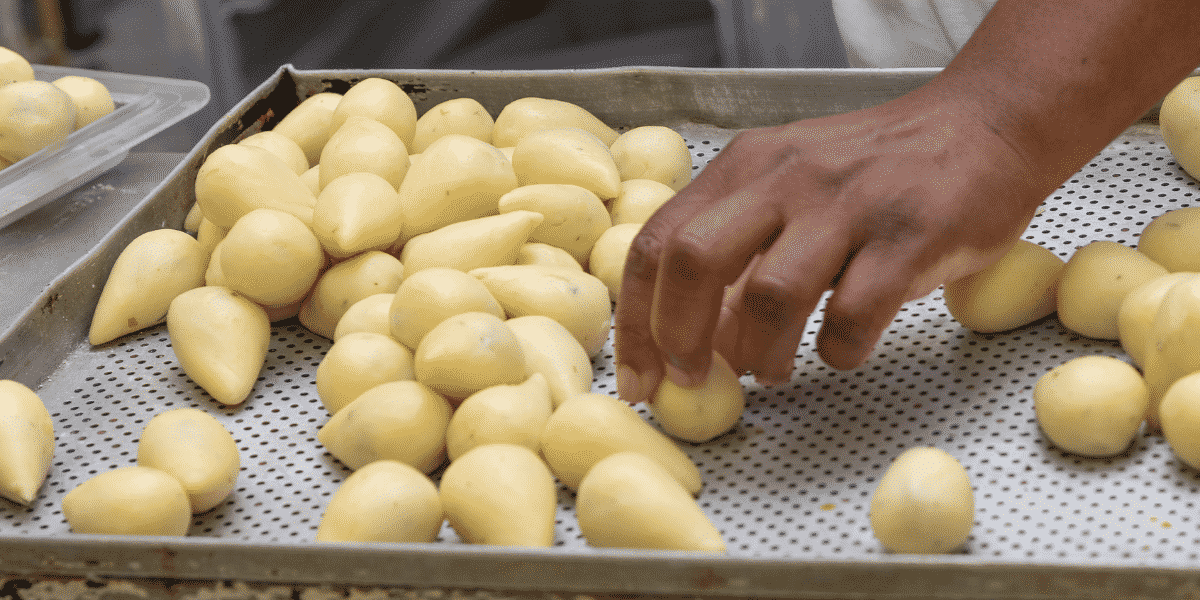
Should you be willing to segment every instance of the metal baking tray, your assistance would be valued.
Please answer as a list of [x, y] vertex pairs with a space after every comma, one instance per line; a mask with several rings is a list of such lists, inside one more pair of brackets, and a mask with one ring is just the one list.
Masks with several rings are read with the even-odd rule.
[[109, 90], [116, 106], [113, 112], [70, 134], [64, 144], [44, 149], [0, 171], [0, 230], [120, 163], [133, 147], [203, 108], [209, 102], [210, 92], [201, 82], [49, 65], [34, 65], [35, 78], [40, 81], [51, 81], [70, 75], [89, 77], [98, 80]]
[[[505, 595], [602, 594], [726, 597], [849, 598], [1168, 598], [1200, 591], [1200, 474], [1175, 460], [1162, 438], [1141, 434], [1127, 453], [1111, 459], [1083, 459], [1058, 451], [1038, 432], [1030, 392], [1042, 372], [1083, 353], [1122, 356], [1118, 344], [1073, 336], [1051, 317], [1011, 333], [974, 335], [950, 319], [938, 292], [908, 304], [863, 367], [840, 373], [821, 364], [811, 344], [821, 316], [815, 313], [796, 358], [797, 370], [789, 384], [767, 389], [745, 380], [749, 408], [735, 431], [704, 445], [684, 445], [705, 477], [700, 503], [722, 531], [730, 550], [726, 556], [589, 548], [575, 526], [570, 492], [562, 490], [555, 548], [536, 550], [467, 546], [446, 526], [438, 543], [405, 545], [315, 544], [312, 540], [326, 501], [349, 472], [320, 447], [314, 436], [327, 417], [315, 393], [314, 372], [330, 343], [293, 322], [276, 326], [264, 373], [247, 403], [233, 408], [218, 405], [181, 373], [161, 326], [91, 349], [85, 335], [99, 290], [115, 257], [132, 237], [163, 224], [178, 226], [192, 200], [195, 172], [212, 149], [274, 124], [308, 94], [343, 90], [364, 77], [385, 77], [402, 85], [422, 110], [453, 97], [472, 96], [496, 114], [506, 102], [529, 95], [575, 101], [617, 128], [661, 123], [687, 138], [698, 171], [741, 129], [850, 110], [891, 99], [926, 82], [935, 70], [733, 70], [632, 68], [574, 71], [300, 71], [285, 65], [216, 124], [170, 176], [112, 229], [88, 255], [64, 271], [0, 340], [0, 375], [37, 388], [56, 421], [59, 445], [50, 477], [33, 507], [0, 506], [0, 571], [16, 576], [122, 578], [134, 581], [142, 597], [174, 597], [179, 582], [216, 580], [268, 591], [277, 585], [322, 586], [338, 597], [359, 590]], [[155, 412], [181, 406], [201, 407], [220, 419], [239, 441], [244, 467], [232, 499], [195, 519], [188, 538], [94, 537], [70, 533], [58, 507], [62, 495], [93, 474], [134, 462], [140, 429]], [[1199, 186], [1177, 166], [1162, 142], [1152, 112], [1105, 149], [1049, 198], [1024, 235], [1065, 258], [1088, 241], [1102, 238], [1132, 246], [1148, 220], [1168, 210], [1193, 204]], [[866, 511], [875, 484], [893, 456], [915, 445], [936, 445], [957, 457], [971, 473], [977, 501], [976, 525], [963, 552], [924, 557], [887, 554], [872, 536]], [[615, 394], [611, 344], [594, 362], [596, 392]]]

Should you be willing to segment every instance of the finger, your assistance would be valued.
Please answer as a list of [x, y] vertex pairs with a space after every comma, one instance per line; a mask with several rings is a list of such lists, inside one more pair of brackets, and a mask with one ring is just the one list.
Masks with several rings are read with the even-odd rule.
[[736, 310], [749, 277], [757, 267], [762, 257], [761, 253], [756, 253], [751, 259], [746, 269], [740, 274], [735, 282], [725, 288], [717, 328], [714, 334], [713, 345], [714, 351], [722, 355], [734, 371], [740, 374], [748, 370], [738, 361], [737, 346], [739, 325]]
[[631, 243], [626, 260], [620, 292], [614, 315], [614, 341], [618, 395], [631, 404], [650, 401], [663, 375], [663, 358], [651, 334], [651, 327], [654, 293], [663, 241], [673, 234], [679, 224], [701, 209], [703, 203], [713, 192], [714, 186], [724, 183], [718, 178], [704, 177], [703, 171], [699, 177], [661, 207], [642, 227]]
[[703, 381], [710, 365], [714, 333], [718, 324], [725, 288], [743, 272], [751, 257], [783, 224], [782, 213], [771, 204], [777, 199], [775, 186], [770, 181], [747, 187], [719, 200], [696, 214], [678, 230], [665, 246], [660, 261], [654, 300], [651, 332], [666, 361], [666, 374], [678, 385], [691, 388]]
[[809, 220], [800, 219], [790, 222], [776, 241], [765, 253], [747, 281], [736, 310], [738, 325], [738, 340], [735, 352], [737, 362], [752, 373], [764, 385], [775, 385], [788, 381], [794, 366], [796, 353], [809, 316], [832, 281], [845, 265], [846, 258], [852, 251], [852, 240], [844, 226], [824, 215], [818, 215]]
[[852, 369], [862, 364], [873, 350], [883, 332], [890, 326], [901, 307], [911, 294], [913, 282], [918, 280], [920, 257], [891, 245], [870, 245], [856, 254], [826, 304], [823, 320], [817, 339], [818, 352], [824, 362], [837, 369]]
[[652, 312], [653, 290], [656, 279], [661, 245], [655, 230], [644, 227], [631, 243], [626, 260], [620, 294], [614, 313], [614, 351], [616, 362], [616, 380], [619, 397], [632, 404], [648, 401], [657, 388], [662, 377], [662, 358], [650, 334], [649, 324]]

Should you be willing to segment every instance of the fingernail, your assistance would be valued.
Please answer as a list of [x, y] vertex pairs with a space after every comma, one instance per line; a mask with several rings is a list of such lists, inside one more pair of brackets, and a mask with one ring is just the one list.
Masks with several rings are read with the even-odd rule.
[[635, 371], [629, 365], [618, 365], [616, 379], [619, 397], [630, 404], [637, 404], [643, 400], [639, 386], [639, 379]]
[[867, 332], [864, 327], [846, 318], [827, 315], [821, 331], [817, 339], [818, 351], [824, 361], [831, 366], [840, 370], [852, 368], [861, 363], [871, 351], [870, 345], [865, 342]]
[[681, 365], [681, 361], [676, 357], [668, 355], [665, 366], [666, 374], [670, 381], [676, 385], [683, 388], [692, 388], [702, 383], [695, 377], [684, 370]]
[[790, 337], [785, 335], [770, 342], [768, 347], [760, 350], [755, 356], [755, 360], [750, 363], [752, 375], [757, 383], [765, 387], [771, 387], [781, 385], [789, 382], [794, 371], [797, 352], [797, 347]]

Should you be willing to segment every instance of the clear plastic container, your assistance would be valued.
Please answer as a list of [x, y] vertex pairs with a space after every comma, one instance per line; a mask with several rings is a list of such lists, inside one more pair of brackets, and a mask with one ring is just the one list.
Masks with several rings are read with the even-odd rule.
[[210, 94], [207, 85], [194, 81], [125, 74], [56, 66], [34, 65], [36, 80], [51, 81], [69, 75], [85, 76], [98, 80], [108, 88], [116, 107], [113, 112], [72, 133], [63, 145], [44, 149], [0, 171], [0, 229], [52, 201], [119, 164], [133, 147], [203, 108], [209, 102]]

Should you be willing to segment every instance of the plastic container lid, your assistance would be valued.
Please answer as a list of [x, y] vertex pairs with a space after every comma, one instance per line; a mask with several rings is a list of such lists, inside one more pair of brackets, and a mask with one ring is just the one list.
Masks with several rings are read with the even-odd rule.
[[211, 98], [208, 87], [201, 82], [34, 64], [35, 78], [44, 81], [52, 81], [68, 75], [91, 77], [105, 85], [114, 99], [115, 108], [113, 112], [70, 134], [63, 145], [44, 149], [0, 171], [0, 229], [83, 184], [119, 164], [133, 147], [203, 108]]

